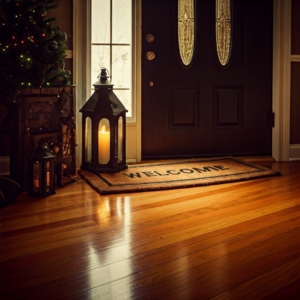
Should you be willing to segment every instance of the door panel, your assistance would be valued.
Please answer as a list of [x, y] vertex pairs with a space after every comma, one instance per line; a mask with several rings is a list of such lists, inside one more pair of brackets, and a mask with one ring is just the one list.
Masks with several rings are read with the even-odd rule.
[[[232, 50], [228, 66], [223, 69], [218, 61], [215, 38], [215, 1], [207, 0], [195, 1], [196, 17], [195, 27], [196, 39], [195, 58], [189, 68], [183, 67], [179, 55], [177, 35], [177, 1], [167, 0], [161, 0], [143, 1], [142, 16], [143, 27], [142, 34], [142, 158], [187, 157], [226, 155], [271, 155], [272, 130], [268, 117], [272, 109], [272, 1], [246, 0], [233, 0], [232, 26], [233, 30]], [[150, 51], [155, 52], [154, 60], [147, 60], [146, 53]], [[147, 34], [153, 34], [155, 40], [150, 43], [146, 39]]]

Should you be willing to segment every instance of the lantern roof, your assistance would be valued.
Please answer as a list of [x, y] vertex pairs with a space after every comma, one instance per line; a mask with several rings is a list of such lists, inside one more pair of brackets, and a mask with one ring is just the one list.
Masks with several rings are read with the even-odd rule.
[[55, 156], [51, 154], [50, 150], [49, 149], [46, 145], [41, 142], [40, 142], [37, 148], [36, 147], [30, 158], [33, 159], [40, 159], [55, 158]]
[[84, 112], [93, 113], [103, 115], [117, 115], [123, 112], [128, 112], [128, 111], [114, 93], [113, 90], [113, 83], [108, 80], [109, 76], [108, 75], [108, 70], [105, 68], [101, 68], [101, 73], [98, 77], [99, 81], [93, 84], [95, 91], [79, 111]]

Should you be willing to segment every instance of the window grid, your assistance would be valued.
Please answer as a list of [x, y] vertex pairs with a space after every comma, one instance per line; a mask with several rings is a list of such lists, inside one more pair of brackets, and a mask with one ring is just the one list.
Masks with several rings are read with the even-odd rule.
[[[114, 77], [115, 75], [113, 69], [113, 47], [116, 46], [124, 46], [131, 47], [130, 50], [129, 55], [131, 56], [130, 60], [132, 65], [132, 35], [131, 38], [131, 43], [123, 43], [117, 42], [113, 43], [113, 12], [114, 14], [113, 7], [113, 1], [119, 1], [117, 0], [111, 0], [109, 1], [110, 9], [110, 13], [109, 30], [110, 30], [109, 37], [109, 43], [105, 42], [101, 43], [97, 42], [92, 42], [92, 38], [91, 41], [91, 55], [92, 53], [93, 46], [108, 46], [109, 48], [109, 66], [102, 66], [108, 68], [110, 77], [110, 81], [114, 83]], [[131, 74], [130, 78], [130, 82], [129, 87], [114, 87], [113, 89], [116, 91], [131, 91], [130, 95], [129, 100], [130, 103], [124, 106], [130, 111], [127, 114], [128, 117], [132, 117], [132, 85]], [[91, 94], [94, 92], [94, 88], [95, 87], [91, 86]], [[91, 10], [93, 7], [93, 1], [98, 1], [96, 0], [92, 0]], [[91, 82], [92, 84], [96, 81], [92, 78]], [[93, 61], [91, 61], [91, 68], [93, 65]], [[91, 30], [92, 28], [91, 32], [92, 34], [93, 28], [92, 27]], [[133, 66], [130, 66], [131, 70]], [[100, 73], [100, 68], [99, 70], [99, 75]], [[119, 99], [123, 102], [121, 98]], [[131, 12], [132, 14], [132, 10], [131, 8]], [[131, 14], [131, 18], [132, 20], [132, 16]], [[92, 71], [90, 74], [92, 75]], [[131, 23], [130, 26], [131, 28]], [[92, 54], [91, 57], [92, 59]]]

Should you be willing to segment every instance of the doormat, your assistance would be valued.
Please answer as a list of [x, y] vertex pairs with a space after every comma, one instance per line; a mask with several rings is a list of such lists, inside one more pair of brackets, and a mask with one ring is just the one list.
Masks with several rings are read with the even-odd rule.
[[231, 157], [225, 157], [221, 158], [195, 159], [186, 159], [161, 161], [152, 163], [129, 165], [129, 168], [118, 173], [101, 173], [96, 174], [83, 170], [77, 171], [95, 190], [101, 194], [108, 194], [127, 193], [149, 191], [183, 188], [225, 183], [248, 180], [272, 176], [281, 175], [280, 172], [269, 169], [265, 167], [250, 163]]

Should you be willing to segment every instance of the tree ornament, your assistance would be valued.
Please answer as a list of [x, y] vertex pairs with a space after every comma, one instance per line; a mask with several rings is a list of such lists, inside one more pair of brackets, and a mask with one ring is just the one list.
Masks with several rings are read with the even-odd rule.
[[58, 45], [56, 41], [52, 41], [49, 46], [48, 48], [51, 50], [57, 50], [58, 49]]

